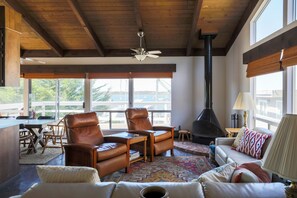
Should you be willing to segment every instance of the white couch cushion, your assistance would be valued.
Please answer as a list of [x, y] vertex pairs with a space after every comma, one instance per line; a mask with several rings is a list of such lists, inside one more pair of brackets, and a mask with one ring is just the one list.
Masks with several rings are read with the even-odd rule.
[[[244, 163], [258, 161], [258, 160], [250, 156], [245, 154], [232, 149], [232, 146], [224, 145], [219, 145], [221, 146], [217, 146], [221, 149], [222, 154], [224, 152], [227, 157], [230, 158], [239, 165], [243, 164]], [[217, 151], [217, 148], [216, 149]]]
[[100, 182], [100, 181], [97, 170], [93, 168], [87, 167], [66, 166], [51, 166], [45, 165], [47, 166], [36, 166], [37, 172], [41, 182], [48, 183], [93, 183]]
[[112, 193], [112, 198], [139, 198], [140, 192], [144, 187], [155, 185], [157, 186], [161, 186], [166, 189], [169, 193], [169, 197], [172, 198], [193, 197], [204, 197], [201, 184], [200, 183], [192, 182], [183, 183], [177, 182], [179, 183], [169, 182], [159, 182], [145, 183], [123, 182], [119, 182], [114, 190], [113, 195]]
[[23, 198], [55, 198], [60, 197], [69, 198], [67, 197], [76, 198], [80, 198], [84, 197], [91, 198], [110, 198], [114, 189], [116, 185], [116, 183], [112, 182], [104, 182], [100, 183], [47, 183], [41, 183], [32, 187], [26, 192], [24, 193]]
[[285, 193], [284, 184], [280, 183], [229, 183], [211, 182], [208, 182], [204, 183], [204, 192], [205, 198], [260, 198], [284, 198], [286, 197]]

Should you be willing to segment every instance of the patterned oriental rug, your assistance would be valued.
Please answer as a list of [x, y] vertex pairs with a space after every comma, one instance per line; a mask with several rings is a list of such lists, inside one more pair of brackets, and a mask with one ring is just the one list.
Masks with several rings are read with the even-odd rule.
[[116, 172], [109, 176], [104, 177], [102, 181], [113, 181], [117, 182], [121, 181], [138, 182], [189, 182], [196, 178], [203, 173], [215, 167], [215, 165], [212, 165], [209, 161], [205, 156], [182, 156], [172, 157], [156, 156], [154, 162], [138, 162], [131, 164], [130, 169], [130, 173], [125, 173], [121, 171]]
[[187, 141], [183, 142], [178, 141], [174, 141], [174, 148], [181, 150], [185, 152], [191, 153], [196, 155], [200, 155], [208, 157], [209, 155], [209, 146], [207, 145], [200, 144]]

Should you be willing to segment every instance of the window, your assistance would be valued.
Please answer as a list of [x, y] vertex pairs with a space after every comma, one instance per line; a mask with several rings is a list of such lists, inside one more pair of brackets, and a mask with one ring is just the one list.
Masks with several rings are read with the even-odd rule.
[[165, 124], [170, 126], [171, 120], [171, 79], [161, 78], [136, 78], [132, 79], [97, 79], [91, 80], [91, 96], [92, 100], [91, 105], [91, 110], [96, 111], [99, 118], [101, 129], [123, 129], [127, 128], [125, 115], [124, 112], [128, 107], [144, 107], [148, 109], [150, 118], [152, 123], [157, 125]]
[[24, 82], [22, 78], [20, 81], [20, 87], [0, 87], [0, 116], [18, 116], [23, 114], [23, 98], [24, 86]]
[[252, 41], [251, 45], [257, 42], [275, 32], [283, 27], [283, 1], [281, 0], [266, 0], [262, 9], [256, 14], [254, 18], [251, 22], [252, 37]]
[[297, 20], [297, 0], [288, 0], [288, 24], [293, 22]]
[[296, 114], [297, 114], [297, 66], [294, 66], [293, 71], [293, 113]]
[[129, 94], [128, 90], [129, 86], [129, 79], [97, 79], [95, 80], [91, 80], [91, 96], [92, 100], [91, 105], [91, 111], [97, 111], [97, 115], [99, 116], [100, 126], [103, 129], [122, 129], [127, 128], [125, 115], [124, 113], [125, 109], [129, 107]]
[[32, 90], [29, 99], [29, 110], [32, 109], [36, 112], [36, 117], [43, 115], [50, 116], [54, 116], [57, 118], [61, 118], [69, 113], [76, 113], [83, 112], [84, 90], [84, 79], [62, 79], [58, 80], [38, 79], [34, 79], [30, 81], [32, 85]]
[[281, 118], [282, 118], [283, 112], [282, 106], [283, 102], [283, 73], [281, 72], [274, 73], [255, 77], [255, 90], [256, 116], [256, 126], [263, 127], [263, 123], [270, 123], [270, 125], [277, 125]]

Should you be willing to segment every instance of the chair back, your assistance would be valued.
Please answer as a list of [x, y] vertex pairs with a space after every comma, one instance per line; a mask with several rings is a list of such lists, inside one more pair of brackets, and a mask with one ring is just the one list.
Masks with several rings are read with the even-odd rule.
[[77, 144], [78, 143], [96, 145], [102, 144], [104, 141], [103, 135], [98, 125], [99, 123], [97, 115], [94, 111], [89, 113], [74, 114], [70, 115], [70, 114], [65, 116], [65, 126], [68, 143], [73, 143]]
[[17, 116], [16, 119], [34, 119], [32, 117], [28, 116]]
[[53, 119], [54, 121], [55, 117], [56, 116], [40, 116], [36, 119], [41, 120], [48, 120], [49, 118], [49, 120]]
[[152, 130], [153, 128], [151, 123], [148, 117], [148, 112], [146, 108], [127, 108], [125, 112], [128, 128], [130, 130]]

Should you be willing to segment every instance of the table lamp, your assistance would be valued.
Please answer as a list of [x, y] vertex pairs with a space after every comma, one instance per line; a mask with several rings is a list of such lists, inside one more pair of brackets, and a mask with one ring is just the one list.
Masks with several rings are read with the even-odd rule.
[[247, 112], [248, 110], [252, 110], [256, 109], [255, 106], [255, 104], [249, 92], [240, 92], [237, 97], [237, 98], [233, 107], [233, 110], [243, 110], [244, 112], [244, 116], [243, 114], [244, 120], [244, 127], [247, 127], [247, 120], [248, 116]]
[[263, 169], [278, 175], [279, 177], [291, 180], [291, 185], [288, 187], [286, 187], [286, 193], [287, 197], [297, 198], [297, 146], [296, 142], [297, 138], [297, 115], [289, 114], [283, 115], [283, 117], [264, 155], [262, 167]]

